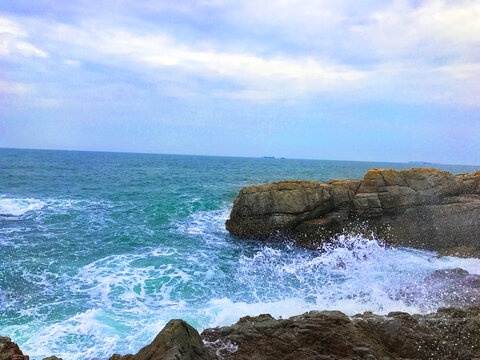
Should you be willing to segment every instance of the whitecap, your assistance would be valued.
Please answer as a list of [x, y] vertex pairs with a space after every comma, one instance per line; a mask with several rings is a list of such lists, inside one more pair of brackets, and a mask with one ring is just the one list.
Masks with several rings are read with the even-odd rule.
[[176, 225], [176, 231], [177, 233], [191, 237], [200, 237], [206, 244], [211, 245], [221, 246], [225, 245], [225, 237], [228, 233], [225, 229], [225, 222], [229, 217], [230, 209], [228, 204], [224, 204], [219, 210], [204, 210], [195, 212]]
[[0, 216], [13, 217], [18, 217], [23, 215], [27, 213], [27, 212], [40, 210], [46, 206], [45, 202], [37, 199], [29, 198], [0, 198]]

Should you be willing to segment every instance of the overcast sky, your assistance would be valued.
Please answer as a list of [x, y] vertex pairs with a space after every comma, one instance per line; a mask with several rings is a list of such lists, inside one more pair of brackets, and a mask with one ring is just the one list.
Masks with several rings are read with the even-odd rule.
[[446, 163], [480, 164], [480, 1], [446, 0], [416, 1], [354, 0], [236, 0], [182, 1], [96, 0], [92, 1], [0, 0], [0, 147], [13, 147], [245, 156], [271, 155], [300, 158], [397, 161], [417, 160]]

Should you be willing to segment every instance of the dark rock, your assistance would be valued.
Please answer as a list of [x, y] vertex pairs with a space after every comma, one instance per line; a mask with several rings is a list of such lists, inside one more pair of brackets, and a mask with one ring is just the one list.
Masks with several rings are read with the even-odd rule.
[[226, 225], [227, 231], [237, 236], [258, 239], [271, 239], [279, 234], [297, 242], [301, 246], [316, 247], [337, 234], [345, 231], [375, 234], [398, 246], [409, 246], [433, 250], [443, 250], [461, 246], [469, 247], [478, 252], [480, 247], [480, 173], [455, 175], [434, 169], [416, 168], [400, 171], [389, 169], [372, 169], [366, 173], [362, 180], [335, 180], [321, 184], [314, 181], [288, 181], [262, 185], [245, 187], [239, 192]]
[[440, 257], [445, 256], [451, 256], [463, 258], [480, 258], [480, 250], [477, 249], [471, 246], [470, 247], [466, 246], [460, 246], [456, 247], [439, 251], [438, 254]]
[[[350, 317], [338, 312], [312, 312], [286, 319], [275, 320], [269, 315], [244, 318], [232, 326], [208, 329], [201, 333], [214, 359], [219, 353], [222, 359], [229, 360], [260, 359], [264, 360], [289, 359], [420, 359], [428, 360], [441, 359], [472, 359], [480, 357], [480, 307], [473, 307], [465, 309], [445, 308], [428, 315], [410, 315], [406, 313], [393, 313], [383, 316], [366, 313]], [[227, 344], [236, 351], [220, 351]]]
[[6, 337], [1, 337], [0, 335], [0, 360], [28, 360], [28, 356], [23, 355], [22, 351], [21, 351], [16, 343], [12, 342], [10, 338]]
[[210, 360], [210, 356], [197, 331], [183, 320], [176, 319], [168, 321], [168, 323], [151, 343], [143, 348], [135, 355], [127, 355], [123, 356], [115, 354], [110, 357], [110, 360]]
[[431, 275], [427, 277], [422, 285], [425, 290], [428, 291], [429, 297], [436, 299], [437, 302], [450, 306], [454, 305], [457, 306], [480, 306], [480, 275], [472, 274], [460, 268], [455, 268], [453, 269], [437, 270]]
[[44, 360], [64, 360], [61, 358], [59, 358], [55, 356], [51, 356], [43, 359]]

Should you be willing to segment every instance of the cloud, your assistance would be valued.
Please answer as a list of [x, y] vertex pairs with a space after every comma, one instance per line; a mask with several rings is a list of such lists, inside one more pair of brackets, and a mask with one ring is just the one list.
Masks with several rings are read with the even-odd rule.
[[27, 57], [39, 57], [44, 58], [49, 57], [47, 53], [26, 41], [22, 40], [27, 37], [27, 33], [16, 23], [8, 19], [0, 17], [0, 56], [6, 56], [16, 54]]
[[[360, 8], [353, 0], [241, 0], [236, 1], [218, 0], [190, 3], [122, 2], [115, 16], [104, 18], [91, 2], [84, 2], [75, 19], [68, 23], [42, 19], [16, 17], [17, 22], [0, 18], [0, 53], [57, 58], [73, 72], [87, 71], [90, 63], [134, 73], [139, 79], [154, 82], [161, 88], [159, 93], [182, 97], [205, 96], [260, 102], [333, 97], [348, 101], [382, 101], [396, 103], [440, 103], [458, 106], [480, 106], [480, 21], [480, 5], [478, 1], [464, 0], [388, 1], [366, 0]], [[68, 6], [69, 14], [76, 9]], [[168, 23], [167, 16], [176, 20]]]
[[22, 95], [26, 94], [29, 90], [29, 86], [25, 84], [16, 82], [10, 82], [4, 81], [0, 79], [0, 94], [21, 95]]
[[[205, 48], [179, 43], [165, 33], [149, 34], [135, 34], [124, 29], [108, 28], [101, 29], [97, 26], [76, 27], [64, 25], [60, 25], [51, 31], [57, 41], [61, 42], [65, 39], [70, 39], [66, 45], [81, 49], [78, 54], [89, 53], [95, 61], [122, 66], [137, 64], [137, 70], [144, 71], [146, 66], [151, 71], [169, 72], [177, 71], [192, 77], [200, 77], [214, 82], [227, 81], [234, 87], [239, 88], [238, 98], [252, 98], [243, 94], [264, 92], [260, 98], [272, 100], [292, 96], [300, 96], [317, 91], [334, 91], [365, 80], [369, 72], [357, 70], [348, 66], [318, 60], [309, 56], [261, 56], [250, 53], [225, 52], [210, 45]], [[227, 94], [217, 90], [216, 94]], [[228, 93], [231, 95], [235, 92], [230, 89]]]
[[409, 58], [413, 60], [428, 61], [436, 60], [440, 57], [457, 58], [475, 58], [480, 61], [479, 49], [480, 45], [480, 3], [476, 1], [464, 1], [426, 0], [416, 7], [413, 3], [406, 1], [396, 1], [390, 6], [385, 9], [371, 13], [366, 20], [365, 24], [352, 27], [352, 33], [355, 38], [364, 39], [362, 45], [370, 44], [369, 49], [375, 52], [379, 56], [391, 58]]

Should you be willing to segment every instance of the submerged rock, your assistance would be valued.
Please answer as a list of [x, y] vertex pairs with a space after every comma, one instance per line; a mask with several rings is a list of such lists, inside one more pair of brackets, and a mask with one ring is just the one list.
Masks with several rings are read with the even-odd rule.
[[465, 270], [458, 268], [452, 269], [438, 270], [425, 279], [425, 283], [423, 285], [431, 298], [434, 298], [441, 303], [450, 306], [472, 306], [470, 305], [480, 306], [480, 275], [471, 274]]
[[448, 308], [440, 309], [437, 313], [426, 315], [411, 315], [400, 312], [395, 312], [382, 316], [366, 313], [350, 317], [338, 311], [309, 312], [299, 316], [277, 320], [268, 315], [242, 318], [239, 322], [231, 326], [204, 330], [202, 335], [209, 347], [212, 358], [243, 360], [260, 359], [264, 360], [295, 359], [414, 359], [434, 360], [445, 359], [476, 359], [480, 357], [480, 307], [473, 307], [468, 309]]
[[151, 343], [143, 348], [135, 355], [127, 355], [123, 356], [116, 354], [112, 355], [109, 360], [209, 360], [210, 356], [197, 331], [183, 320], [175, 319], [169, 322]]
[[232, 234], [241, 237], [260, 239], [270, 239], [278, 234], [288, 237], [300, 245], [314, 248], [339, 233], [346, 231], [374, 234], [386, 239], [394, 245], [407, 246], [432, 250], [443, 250], [460, 246], [466, 246], [478, 250], [480, 246], [480, 173], [453, 175], [447, 172], [434, 169], [415, 168], [407, 170], [399, 171], [388, 169], [372, 169], [367, 172], [362, 180], [335, 180], [324, 183], [312, 181], [286, 181], [263, 185], [245, 187], [239, 192], [226, 225], [227, 230]]

